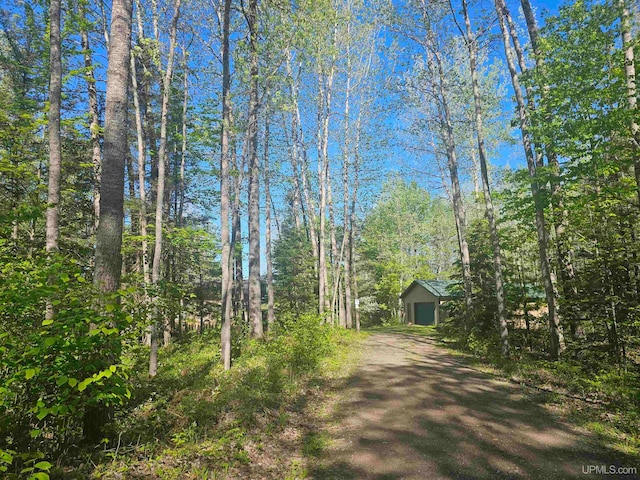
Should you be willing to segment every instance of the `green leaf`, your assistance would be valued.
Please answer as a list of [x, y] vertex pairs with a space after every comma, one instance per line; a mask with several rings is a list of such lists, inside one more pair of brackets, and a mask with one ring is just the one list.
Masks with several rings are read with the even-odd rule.
[[47, 408], [43, 408], [45, 409], [42, 409], [37, 413], [36, 418], [39, 420], [43, 420], [50, 412], [51, 411]]
[[0, 462], [11, 464], [13, 461], [13, 455], [7, 451], [5, 450], [0, 449]]
[[29, 477], [29, 480], [49, 480], [50, 478], [50, 476], [46, 473], [42, 472], [38, 472], [33, 474]]
[[67, 383], [68, 379], [69, 378], [63, 375], [57, 378], [56, 381], [57, 386], [61, 386], [66, 383]]
[[52, 324], [55, 322], [51, 319], [47, 319], [42, 322], [42, 326], [47, 326]]
[[50, 463], [46, 461], [42, 461], [35, 464], [35, 468], [42, 470], [48, 471], [53, 465]]
[[30, 430], [30, 437], [33, 438], [37, 438], [39, 435], [41, 431], [40, 429], [34, 429]]
[[91, 378], [87, 378], [78, 384], [78, 391], [82, 392], [83, 391], [86, 389], [89, 384], [93, 382], [93, 379]]
[[36, 370], [34, 369], [27, 369], [25, 373], [25, 379], [29, 380], [30, 379], [35, 376], [36, 372]]
[[78, 384], [78, 380], [77, 380], [74, 378], [69, 378], [68, 381], [69, 386], [74, 387]]

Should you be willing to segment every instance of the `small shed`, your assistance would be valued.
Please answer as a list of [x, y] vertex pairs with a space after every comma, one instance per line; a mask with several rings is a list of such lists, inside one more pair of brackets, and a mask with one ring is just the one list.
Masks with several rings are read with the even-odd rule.
[[400, 296], [403, 307], [403, 319], [404, 323], [413, 323], [417, 325], [437, 325], [443, 322], [447, 316], [446, 310], [440, 308], [442, 303], [458, 296], [452, 287], [458, 282], [447, 280], [415, 280], [404, 290]]

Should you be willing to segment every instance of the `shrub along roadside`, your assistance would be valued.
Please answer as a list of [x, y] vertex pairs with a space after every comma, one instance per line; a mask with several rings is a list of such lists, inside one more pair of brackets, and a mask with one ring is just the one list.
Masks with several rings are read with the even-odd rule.
[[[138, 336], [138, 326], [132, 315], [135, 310], [131, 291], [120, 291], [108, 298], [100, 298], [77, 262], [60, 257], [47, 258], [41, 255], [16, 260], [9, 250], [0, 246], [0, 374], [0, 475], [9, 478], [46, 479], [55, 459], [81, 441], [83, 413], [89, 408], [110, 409], [124, 404], [130, 396], [129, 366], [120, 361], [120, 353], [125, 345]], [[50, 301], [54, 311], [53, 318], [44, 320], [45, 298]]]
[[[120, 416], [112, 426], [111, 436], [114, 440], [104, 451], [95, 468], [89, 464], [64, 469], [65, 478], [85, 478], [89, 474], [102, 478], [114, 478], [120, 475], [147, 475], [153, 478], [200, 478], [245, 468], [258, 468], [254, 456], [269, 448], [270, 436], [282, 431], [287, 427], [291, 411], [301, 407], [310, 389], [314, 391], [341, 366], [345, 351], [354, 347], [361, 335], [323, 325], [317, 315], [304, 315], [297, 318], [282, 316], [266, 341], [247, 340], [241, 346], [241, 353], [227, 373], [220, 368], [217, 336], [211, 333], [201, 337], [195, 336], [161, 351], [159, 376], [152, 380], [140, 378], [133, 410]], [[290, 462], [286, 456], [273, 462]]]

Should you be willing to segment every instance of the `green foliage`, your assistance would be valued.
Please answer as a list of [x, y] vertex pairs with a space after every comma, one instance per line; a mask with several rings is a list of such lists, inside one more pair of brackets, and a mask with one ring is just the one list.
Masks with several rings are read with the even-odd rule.
[[[316, 315], [290, 315], [282, 314], [265, 341], [246, 340], [241, 346], [241, 354], [235, 360], [230, 371], [225, 372], [219, 364], [219, 339], [213, 331], [203, 335], [187, 334], [183, 340], [160, 351], [158, 377], [149, 380], [144, 374], [133, 376], [134, 398], [125, 410], [118, 414], [111, 433], [119, 439], [123, 453], [116, 461], [108, 457], [96, 472], [111, 471], [125, 472], [129, 465], [139, 463], [139, 458], [149, 459], [144, 463], [156, 465], [180, 479], [180, 465], [187, 463], [192, 471], [197, 467], [220, 473], [231, 466], [237, 466], [250, 461], [250, 449], [261, 448], [259, 443], [288, 425], [292, 405], [298, 402], [308, 389], [347, 364], [347, 352], [351, 352], [358, 337], [355, 333], [330, 327]], [[322, 448], [322, 438], [306, 441], [308, 452]], [[142, 365], [146, 361], [145, 351], [141, 349], [129, 353]]]
[[314, 268], [314, 260], [311, 243], [304, 229], [297, 229], [288, 221], [283, 227], [281, 234], [274, 244], [273, 251], [274, 279], [274, 291], [278, 309], [283, 312], [311, 312], [317, 309], [318, 280]]
[[278, 364], [288, 372], [290, 377], [296, 377], [316, 370], [319, 366], [321, 361], [332, 353], [332, 347], [335, 340], [335, 333], [329, 325], [323, 322], [319, 316], [311, 314], [299, 315], [284, 314], [279, 316], [274, 331], [274, 338], [268, 345], [270, 355], [273, 359], [274, 366]]
[[408, 183], [396, 176], [388, 180], [382, 188], [381, 198], [363, 222], [361, 243], [358, 247], [367, 275], [371, 280], [371, 284], [362, 288], [365, 292], [368, 286], [375, 292], [376, 302], [380, 309], [378, 316], [393, 317], [398, 305], [398, 296], [415, 278], [427, 279], [446, 276], [454, 254], [455, 229], [450, 208], [442, 198], [431, 198], [428, 192], [414, 182]]
[[[88, 407], [108, 408], [123, 404], [131, 395], [129, 378], [130, 366], [120, 361], [120, 352], [124, 345], [138, 334], [133, 317], [127, 312], [131, 292], [122, 291], [110, 298], [99, 298], [77, 264], [59, 257], [50, 262], [43, 256], [17, 259], [5, 248], [0, 248], [0, 274], [4, 280], [0, 286], [0, 448], [18, 452], [14, 459], [24, 466], [26, 461], [20, 454], [31, 451], [57, 453], [82, 435], [80, 419]], [[55, 313], [51, 320], [44, 320], [45, 299], [50, 299]], [[30, 466], [35, 476], [44, 462]]]

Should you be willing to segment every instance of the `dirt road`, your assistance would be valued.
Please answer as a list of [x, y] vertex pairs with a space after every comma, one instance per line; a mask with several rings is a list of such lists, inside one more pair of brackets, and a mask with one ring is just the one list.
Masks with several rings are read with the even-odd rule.
[[404, 334], [375, 334], [368, 339], [361, 367], [348, 383], [332, 415], [332, 426], [327, 429], [330, 443], [310, 475], [316, 479], [418, 479], [422, 480], [453, 479], [541, 479], [640, 478], [636, 475], [605, 475], [593, 472], [598, 468], [636, 467], [640, 472], [640, 462], [627, 459], [598, 445], [594, 438], [574, 427], [568, 425], [542, 405], [531, 400], [524, 388], [465, 367], [454, 357], [428, 339]]

